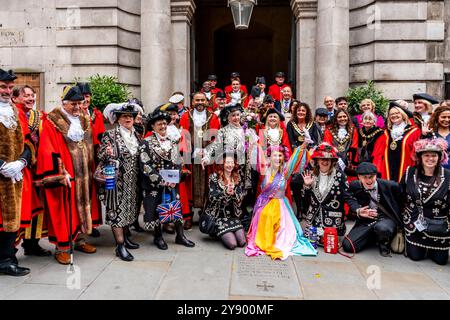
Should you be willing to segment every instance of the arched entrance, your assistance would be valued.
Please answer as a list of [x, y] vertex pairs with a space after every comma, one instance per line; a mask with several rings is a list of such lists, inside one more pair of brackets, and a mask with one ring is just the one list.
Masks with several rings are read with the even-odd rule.
[[195, 2], [197, 7], [193, 23], [193, 51], [194, 57], [192, 69], [194, 87], [199, 88], [209, 73], [216, 73], [219, 78], [218, 86], [222, 88], [229, 84], [229, 76], [231, 72], [236, 71], [240, 72], [242, 82], [249, 87], [254, 84], [256, 76], [265, 76], [268, 85], [274, 81], [273, 76], [276, 71], [285, 71], [288, 75], [288, 80], [295, 88], [295, 41], [293, 17], [289, 0], [274, 1], [270, 0], [260, 0], [254, 9], [249, 29], [245, 30], [235, 30], [230, 9], [227, 6], [226, 0], [221, 1], [199, 0]]

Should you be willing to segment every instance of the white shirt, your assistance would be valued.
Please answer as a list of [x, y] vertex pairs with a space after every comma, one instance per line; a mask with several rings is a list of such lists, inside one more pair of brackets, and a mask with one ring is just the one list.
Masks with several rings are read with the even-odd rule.
[[119, 130], [122, 137], [127, 148], [133, 156], [137, 153], [138, 149], [139, 143], [134, 133], [134, 128], [131, 129], [133, 130], [128, 130], [128, 129], [124, 127], [119, 125]]
[[329, 181], [331, 177], [332, 176], [327, 173], [324, 173], [320, 172], [319, 175], [319, 182], [318, 180], [319, 186], [319, 191], [322, 197], [325, 195], [325, 192], [327, 188]]

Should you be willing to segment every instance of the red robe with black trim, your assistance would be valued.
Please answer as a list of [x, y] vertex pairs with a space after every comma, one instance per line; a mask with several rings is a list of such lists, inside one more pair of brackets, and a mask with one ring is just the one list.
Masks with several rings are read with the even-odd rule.
[[[20, 201], [21, 205], [16, 212], [16, 223], [11, 224], [10, 218], [4, 218], [0, 205], [0, 232], [15, 232], [22, 228], [27, 228], [31, 223], [31, 213], [32, 209], [31, 205], [32, 187], [32, 180], [30, 167], [30, 162], [22, 171], [23, 177], [21, 194], [15, 195], [16, 196], [22, 196]], [[27, 119], [23, 112], [13, 106], [18, 116], [18, 127], [16, 130], [21, 130], [23, 141], [23, 148], [26, 144], [29, 147], [32, 154], [32, 164], [35, 160], [35, 150], [31, 138], [30, 132], [29, 132]], [[17, 159], [9, 159], [1, 157], [5, 162], [17, 161], [20, 154], [17, 154]], [[2, 180], [11, 179], [1, 176]], [[11, 201], [11, 197], [4, 197]], [[5, 142], [5, 137], [0, 138]], [[0, 126], [4, 126], [1, 122]]]
[[[95, 154], [97, 154], [101, 141], [102, 136], [106, 130], [105, 129], [104, 121], [102, 112], [95, 108], [91, 113], [90, 120], [92, 131], [94, 150]], [[92, 223], [94, 227], [98, 226], [103, 224], [103, 221], [101, 205], [99, 201], [92, 202], [91, 208], [92, 210]], [[92, 195], [92, 199], [98, 199], [98, 185], [93, 181]], [[95, 172], [95, 167], [93, 172]]]
[[[47, 236], [46, 222], [44, 218], [44, 207], [43, 200], [40, 195], [38, 188], [35, 184], [36, 178], [36, 163], [33, 163], [30, 171], [32, 180], [30, 207], [31, 213], [31, 218], [32, 222], [29, 228], [25, 229], [21, 229], [16, 238], [16, 243], [19, 243], [22, 238], [29, 239], [39, 239]], [[29, 127], [32, 143], [37, 153], [39, 143], [39, 139], [42, 128], [42, 124], [47, 115], [45, 112], [38, 110], [33, 110], [29, 111], [23, 104], [16, 104], [19, 111], [24, 116], [27, 121], [28, 129]], [[34, 129], [33, 132], [30, 130]]]
[[281, 91], [286, 87], [290, 87], [288, 86], [290, 85], [284, 84], [281, 86], [278, 85], [278, 84], [274, 84], [269, 87], [269, 89], [268, 94], [272, 96], [274, 100], [282, 101], [282, 95]]
[[[394, 146], [392, 143], [392, 139], [390, 135], [390, 131], [386, 128], [384, 135], [380, 136], [375, 144], [373, 154], [374, 158], [373, 162], [381, 174], [381, 178], [387, 180], [394, 180], [394, 174], [399, 177], [394, 181], [400, 182], [407, 168], [415, 165], [415, 161], [412, 157], [415, 151], [414, 147], [414, 143], [421, 138], [421, 130], [414, 126], [408, 125], [405, 130], [407, 130], [403, 136], [402, 140], [396, 142], [396, 147], [393, 151], [390, 145]], [[398, 166], [398, 172], [394, 173], [393, 171], [393, 166]], [[394, 158], [391, 156], [397, 154]]]
[[[84, 152], [89, 167], [83, 166], [83, 172], [75, 172], [72, 156], [67, 143], [60, 129], [56, 127], [51, 120], [57, 112], [59, 108], [57, 108], [49, 113], [48, 117], [43, 123], [43, 127], [40, 140], [37, 163], [37, 174], [43, 187], [46, 201], [46, 215], [48, 223], [48, 233], [49, 241], [62, 250], [68, 249], [70, 245], [69, 240], [70, 234], [74, 242], [81, 231], [90, 234], [92, 227], [92, 222], [91, 211], [87, 208], [98, 202], [98, 198], [90, 198], [91, 193], [87, 192], [83, 194], [83, 203], [77, 202], [76, 177], [83, 179], [88, 179], [87, 185], [92, 186], [92, 168], [94, 167], [92, 142], [91, 130], [87, 116], [80, 116], [82, 126], [85, 131], [85, 137], [81, 142], [82, 150], [89, 150]], [[67, 172], [71, 177], [71, 187], [69, 188], [63, 185], [63, 181]], [[77, 208], [81, 205], [86, 211], [80, 214]], [[58, 119], [58, 123], [64, 122]], [[79, 216], [83, 216], [83, 222]]]
[[[190, 124], [192, 116], [193, 111], [186, 112], [181, 118], [179, 124], [182, 129], [181, 133], [182, 137], [180, 141], [180, 151], [183, 155], [184, 160], [185, 159], [189, 158], [190, 163], [192, 160], [192, 155], [194, 151], [193, 149], [191, 133], [191, 128]], [[218, 118], [214, 113], [207, 111], [207, 118], [210, 121], [203, 126], [205, 133], [204, 137], [207, 139], [203, 141], [203, 146], [197, 146], [204, 148], [215, 139], [208, 139], [208, 135], [206, 131], [210, 130], [209, 135], [215, 137], [215, 136], [220, 128], [220, 122]], [[187, 194], [190, 203], [193, 203], [193, 174], [187, 177], [185, 182]], [[193, 164], [187, 164], [186, 167], [192, 174], [193, 172]], [[211, 172], [212, 169], [210, 165], [207, 170], [207, 177]]]

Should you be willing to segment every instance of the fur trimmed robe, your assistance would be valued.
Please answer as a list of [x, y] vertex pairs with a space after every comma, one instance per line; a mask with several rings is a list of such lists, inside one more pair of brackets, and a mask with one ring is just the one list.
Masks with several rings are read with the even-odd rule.
[[[15, 232], [22, 228], [29, 226], [31, 218], [31, 209], [30, 205], [31, 199], [31, 174], [29, 168], [24, 168], [22, 172], [23, 174], [23, 180], [14, 184], [11, 179], [0, 175], [0, 231], [9, 232]], [[19, 114], [17, 108], [13, 106], [13, 108], [17, 122], [17, 127], [14, 129], [8, 129], [0, 121], [0, 165], [6, 163], [18, 160], [23, 155], [25, 146], [27, 146], [31, 152], [31, 156], [33, 160], [35, 151], [32, 143], [27, 124], [27, 120]]]
[[[59, 107], [51, 111], [44, 122], [39, 144], [37, 173], [41, 184], [45, 188], [46, 208], [48, 216], [49, 240], [61, 249], [69, 248], [69, 233], [75, 241], [78, 232], [91, 234], [92, 230], [91, 201], [99, 201], [91, 198], [93, 181], [92, 176], [94, 165], [93, 137], [89, 117], [85, 115], [80, 115], [81, 125], [84, 131], [84, 138], [79, 142], [72, 141], [66, 136], [70, 127], [70, 122]], [[66, 173], [71, 175], [71, 187], [67, 188], [64, 183]], [[71, 215], [72, 229], [69, 231]], [[68, 201], [69, 195], [71, 199]]]

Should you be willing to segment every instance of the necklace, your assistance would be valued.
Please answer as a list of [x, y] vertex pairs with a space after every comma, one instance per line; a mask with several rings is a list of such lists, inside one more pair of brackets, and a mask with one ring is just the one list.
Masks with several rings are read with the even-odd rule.
[[367, 141], [373, 138], [374, 136], [383, 131], [383, 130], [379, 128], [377, 129], [372, 133], [368, 135], [367, 135], [363, 132], [363, 128], [360, 128], [359, 131], [360, 135], [363, 139], [363, 140], [362, 146], [364, 147], [367, 145]]
[[292, 122], [293, 127], [295, 131], [299, 134], [298, 141], [302, 143], [303, 142], [305, 141], [305, 135], [303, 130], [305, 129], [308, 130], [311, 128], [313, 123], [312, 122], [308, 124], [305, 125], [304, 129], [300, 129], [300, 128], [296, 123]]
[[350, 132], [348, 132], [346, 136], [342, 139], [338, 139], [340, 138], [335, 134], [337, 133], [332, 132], [332, 135], [335, 141], [337, 142], [338, 146], [337, 148], [339, 152], [344, 152], [345, 150], [345, 144], [349, 141], [351, 136]]
[[279, 136], [277, 140], [276, 141], [272, 139], [268, 133], [269, 128], [264, 131], [264, 135], [268, 142], [268, 145], [273, 145], [277, 146], [281, 144], [282, 140], [283, 133], [281, 129], [278, 129], [279, 133]]

